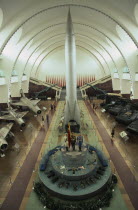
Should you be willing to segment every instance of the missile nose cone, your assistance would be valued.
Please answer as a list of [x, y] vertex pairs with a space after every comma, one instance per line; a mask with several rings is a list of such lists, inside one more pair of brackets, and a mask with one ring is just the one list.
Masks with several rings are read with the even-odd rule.
[[74, 35], [73, 25], [71, 15], [70, 10], [69, 8], [67, 19], [67, 27], [66, 31], [67, 35]]

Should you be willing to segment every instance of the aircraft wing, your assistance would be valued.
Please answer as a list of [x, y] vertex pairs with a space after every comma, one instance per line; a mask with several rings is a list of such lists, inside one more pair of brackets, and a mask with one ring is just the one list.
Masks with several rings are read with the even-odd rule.
[[1, 137], [5, 138], [9, 132], [12, 127], [14, 123], [10, 123], [6, 125], [0, 129], [0, 137]]
[[18, 118], [23, 118], [28, 112], [29, 111], [25, 111], [23, 112], [18, 112], [17, 114]]
[[122, 94], [118, 93], [107, 93], [107, 95], [112, 96], [118, 96], [122, 97]]
[[41, 99], [37, 99], [36, 100], [32, 100], [30, 101], [34, 104], [32, 105], [36, 105]]
[[12, 103], [13, 102], [9, 103], [14, 106], [24, 106], [26, 105], [22, 102], [20, 101], [18, 102], [14, 102]]
[[9, 114], [7, 115], [0, 116], [0, 119], [3, 120], [14, 120], [14, 118]]

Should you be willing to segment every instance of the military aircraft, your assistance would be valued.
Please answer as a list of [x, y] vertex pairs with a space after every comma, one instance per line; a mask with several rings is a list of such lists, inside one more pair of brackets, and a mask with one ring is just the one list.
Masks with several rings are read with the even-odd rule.
[[[11, 129], [13, 125], [13, 123], [8, 123], [10, 124], [7, 124], [1, 128], [0, 129], [0, 151], [4, 152], [8, 147], [8, 142], [7, 144], [6, 138], [9, 133], [13, 136], [15, 135], [11, 133], [13, 132], [10, 132]], [[3, 157], [2, 155], [1, 157]]]
[[10, 102], [11, 105], [16, 106], [26, 106], [27, 107], [36, 114], [41, 114], [41, 110], [37, 105], [37, 104], [40, 100], [41, 99], [37, 100], [31, 100], [26, 97], [22, 90], [21, 91], [21, 97], [19, 102]]
[[21, 112], [17, 112], [17, 109], [13, 109], [10, 105], [11, 104], [8, 104], [8, 108], [7, 111], [1, 111], [2, 115], [4, 113], [5, 115], [0, 116], [0, 120], [15, 121], [20, 125], [18, 126], [25, 127], [25, 123], [23, 119], [21, 118], [24, 117], [28, 112], [29, 111]]

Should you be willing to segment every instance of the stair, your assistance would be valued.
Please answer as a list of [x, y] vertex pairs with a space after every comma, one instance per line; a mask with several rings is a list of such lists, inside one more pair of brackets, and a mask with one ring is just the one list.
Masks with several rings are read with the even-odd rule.
[[[60, 97], [60, 101], [64, 101], [66, 96], [66, 89], [62, 89]], [[82, 97], [80, 89], [78, 87], [77, 92], [77, 100], [82, 100]]]
[[82, 96], [81, 92], [79, 88], [77, 88], [77, 100], [82, 100]]
[[66, 96], [66, 89], [62, 89], [60, 97], [60, 101], [64, 101]]

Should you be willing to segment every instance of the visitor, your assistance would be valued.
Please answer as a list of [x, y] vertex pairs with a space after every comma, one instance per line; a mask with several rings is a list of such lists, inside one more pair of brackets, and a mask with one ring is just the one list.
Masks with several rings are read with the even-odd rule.
[[49, 123], [49, 115], [48, 114], [46, 115], [47, 123]]
[[42, 115], [42, 126], [44, 126], [44, 117]]
[[111, 134], [111, 138], [114, 138], [115, 132], [115, 128], [112, 128]]
[[52, 111], [53, 109], [53, 104], [50, 105], [51, 109]]
[[67, 137], [65, 141], [65, 145], [64, 143], [67, 153], [68, 152], [68, 148], [69, 148]]
[[80, 152], [82, 147], [83, 141], [83, 136], [81, 134], [77, 137], [78, 147], [79, 145], [79, 150]]
[[54, 103], [53, 108], [55, 111], [56, 109], [56, 105]]
[[72, 134], [71, 137], [71, 143], [73, 151], [75, 151], [76, 138], [75, 135]]

